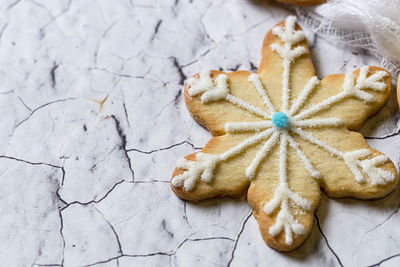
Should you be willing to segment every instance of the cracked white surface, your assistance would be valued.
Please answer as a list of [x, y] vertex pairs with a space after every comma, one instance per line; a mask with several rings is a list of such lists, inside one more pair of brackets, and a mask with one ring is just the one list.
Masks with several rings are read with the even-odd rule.
[[[399, 209], [400, 205], [399, 189], [384, 199], [372, 201], [322, 199], [311, 235], [302, 247], [290, 253], [279, 253], [267, 247], [262, 240], [245, 200], [211, 200], [196, 204], [177, 200], [168, 184], [176, 159], [199, 149], [208, 141], [210, 135], [196, 124], [185, 109], [181, 92], [183, 80], [202, 69], [254, 70], [260, 59], [260, 49], [265, 32], [288, 15], [287, 9], [255, 0], [162, 0], [85, 0], [3, 0], [0, 4], [0, 109], [2, 113], [0, 135], [0, 241], [0, 262], [6, 266], [182, 266], [258, 266], [364, 266], [382, 263], [381, 266], [398, 266], [400, 257]], [[348, 71], [364, 65], [377, 65], [377, 61], [360, 51], [334, 46], [314, 35], [305, 28], [317, 73], [321, 78], [328, 74]], [[398, 165], [400, 148], [399, 119], [394, 93], [383, 110], [366, 124], [362, 131], [370, 145], [385, 153]]]

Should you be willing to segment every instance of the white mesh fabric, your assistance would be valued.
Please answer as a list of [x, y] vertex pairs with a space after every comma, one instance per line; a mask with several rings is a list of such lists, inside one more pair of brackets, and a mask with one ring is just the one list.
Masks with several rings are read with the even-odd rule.
[[378, 58], [383, 67], [390, 71], [394, 79], [396, 79], [400, 69], [400, 0], [332, 0], [324, 4], [314, 7], [295, 7], [299, 21], [311, 28], [321, 36], [341, 44], [366, 49], [371, 54]]

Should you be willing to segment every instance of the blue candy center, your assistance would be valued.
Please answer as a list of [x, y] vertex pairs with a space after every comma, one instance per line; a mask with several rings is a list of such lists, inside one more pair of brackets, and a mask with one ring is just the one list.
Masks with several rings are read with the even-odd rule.
[[273, 125], [281, 129], [284, 129], [288, 127], [290, 122], [289, 118], [285, 113], [281, 112], [275, 112], [272, 117], [272, 121]]

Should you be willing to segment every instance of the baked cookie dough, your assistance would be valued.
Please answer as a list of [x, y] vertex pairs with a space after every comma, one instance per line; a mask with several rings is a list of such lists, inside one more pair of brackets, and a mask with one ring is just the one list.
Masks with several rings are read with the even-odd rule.
[[202, 71], [188, 81], [184, 89], [184, 95], [187, 108], [195, 120], [211, 132], [213, 136], [203, 149], [178, 161], [171, 180], [171, 188], [177, 196], [183, 199], [194, 201], [218, 197], [238, 197], [247, 194], [247, 200], [258, 223], [263, 238], [268, 245], [279, 251], [290, 251], [301, 245], [310, 233], [314, 219], [313, 214], [320, 200], [322, 188], [328, 196], [336, 198], [351, 197], [362, 199], [380, 198], [390, 193], [399, 181], [395, 166], [389, 158], [368, 146], [361, 134], [357, 132], [368, 118], [381, 109], [388, 98], [391, 90], [391, 75], [382, 68], [365, 66], [351, 73], [329, 75], [320, 81], [316, 76], [304, 32], [295, 22], [296, 17], [290, 16], [267, 33], [262, 46], [262, 59], [257, 73], [238, 71], [227, 73], [219, 71]]

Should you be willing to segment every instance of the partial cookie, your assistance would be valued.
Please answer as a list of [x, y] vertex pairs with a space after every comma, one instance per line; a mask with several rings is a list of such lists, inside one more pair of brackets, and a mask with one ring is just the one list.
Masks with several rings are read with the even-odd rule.
[[397, 99], [399, 105], [400, 103], [400, 74], [399, 74], [397, 82]]
[[321, 4], [326, 2], [326, 0], [276, 0], [276, 1], [284, 3], [288, 3], [298, 5], [304, 6], [315, 5]]
[[385, 155], [369, 147], [361, 134], [355, 131], [361, 128], [366, 119], [381, 109], [389, 96], [391, 88], [391, 78], [389, 72], [377, 67], [363, 67], [353, 72], [331, 75], [320, 81], [315, 74], [304, 32], [295, 23], [295, 17], [291, 16], [267, 33], [262, 47], [262, 59], [257, 74], [245, 71], [227, 73], [219, 71], [202, 71], [187, 82], [184, 91], [186, 105], [192, 116], [214, 136], [201, 151], [179, 160], [171, 181], [172, 190], [181, 198], [194, 201], [223, 196], [238, 197], [245, 194], [256, 218], [263, 238], [268, 245], [280, 251], [290, 251], [301, 245], [309, 235], [313, 224], [313, 214], [320, 200], [321, 188], [331, 197], [353, 197], [363, 199], [371, 199], [385, 196], [395, 188], [398, 178], [395, 166]]

